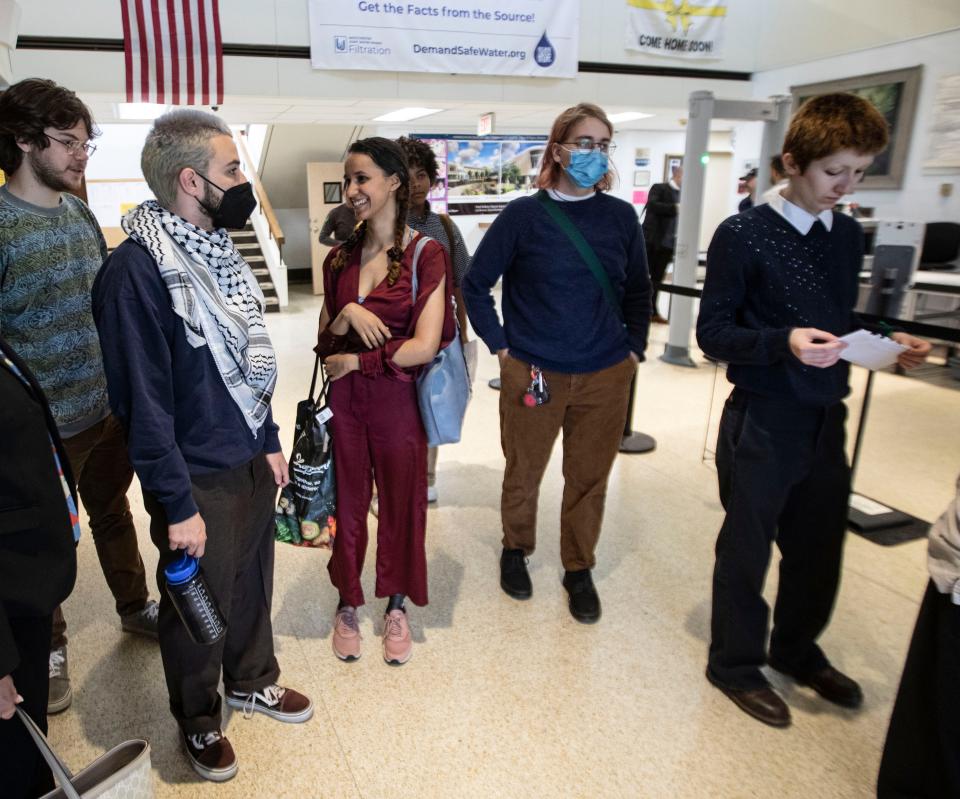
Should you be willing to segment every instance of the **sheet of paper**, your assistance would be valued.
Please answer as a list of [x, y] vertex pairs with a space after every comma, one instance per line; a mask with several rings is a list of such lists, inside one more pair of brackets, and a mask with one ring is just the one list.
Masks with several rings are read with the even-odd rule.
[[883, 369], [894, 364], [900, 354], [908, 348], [888, 338], [861, 329], [839, 338], [848, 344], [839, 357], [854, 364], [873, 370]]

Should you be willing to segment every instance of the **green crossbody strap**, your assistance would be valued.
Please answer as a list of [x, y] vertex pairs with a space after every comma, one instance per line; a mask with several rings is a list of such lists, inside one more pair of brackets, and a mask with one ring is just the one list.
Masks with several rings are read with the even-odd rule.
[[608, 276], [599, 261], [593, 249], [569, 218], [559, 207], [546, 191], [541, 189], [537, 194], [536, 198], [568, 237], [579, 253], [601, 287], [608, 302], [615, 312], [621, 324], [625, 324], [622, 308], [618, 303]]

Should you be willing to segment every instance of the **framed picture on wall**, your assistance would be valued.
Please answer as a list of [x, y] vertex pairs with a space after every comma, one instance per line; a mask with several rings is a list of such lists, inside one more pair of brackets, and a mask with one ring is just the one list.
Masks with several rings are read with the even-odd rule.
[[681, 168], [683, 164], [683, 156], [679, 154], [668, 154], [664, 156], [664, 173], [663, 182], [668, 182], [673, 175], [673, 171], [678, 168]]
[[651, 174], [649, 170], [635, 170], [634, 175], [634, 187], [644, 188], [650, 185], [650, 178]]
[[902, 187], [906, 159], [911, 139], [922, 72], [922, 66], [908, 68], [791, 87], [794, 112], [798, 109], [804, 101], [814, 96], [832, 92], [849, 92], [859, 95], [871, 102], [887, 120], [890, 128], [890, 142], [888, 148], [874, 159], [860, 186], [867, 189], [898, 189]]
[[340, 204], [342, 201], [342, 184], [338, 182], [324, 182], [323, 186], [324, 204]]

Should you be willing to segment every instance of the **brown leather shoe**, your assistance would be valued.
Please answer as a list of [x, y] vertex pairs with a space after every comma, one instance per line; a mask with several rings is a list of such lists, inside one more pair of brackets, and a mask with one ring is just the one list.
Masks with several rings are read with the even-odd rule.
[[859, 708], [863, 701], [863, 693], [858, 683], [829, 664], [821, 669], [806, 676], [800, 676], [787, 668], [774, 662], [770, 662], [771, 667], [793, 678], [798, 684], [810, 687], [821, 696], [831, 702], [845, 708], [854, 709]]
[[780, 728], [788, 727], [791, 723], [791, 715], [788, 706], [770, 686], [747, 690], [730, 688], [720, 683], [707, 670], [707, 679], [747, 714], [768, 725]]

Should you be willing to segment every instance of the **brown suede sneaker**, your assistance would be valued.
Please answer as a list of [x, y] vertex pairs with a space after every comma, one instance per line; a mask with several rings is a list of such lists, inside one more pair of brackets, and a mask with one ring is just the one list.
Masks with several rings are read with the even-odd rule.
[[274, 684], [255, 692], [243, 693], [229, 690], [226, 694], [226, 701], [231, 707], [242, 710], [244, 717], [249, 718], [257, 711], [277, 720], [290, 723], [303, 723], [312, 717], [314, 708], [311, 700], [299, 692]]
[[220, 730], [189, 735], [183, 734], [184, 745], [193, 768], [202, 778], [216, 782], [222, 782], [232, 779], [238, 771], [238, 765], [235, 753], [230, 743]]

